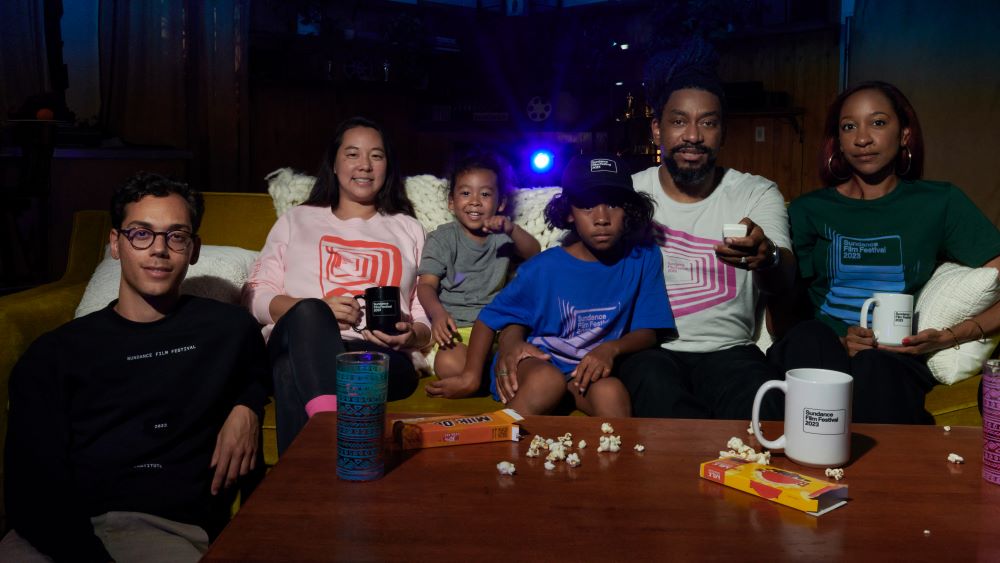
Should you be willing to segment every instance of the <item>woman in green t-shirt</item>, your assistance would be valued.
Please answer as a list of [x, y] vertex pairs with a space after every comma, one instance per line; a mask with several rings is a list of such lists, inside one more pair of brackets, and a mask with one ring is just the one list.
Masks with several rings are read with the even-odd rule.
[[858, 326], [862, 303], [875, 292], [917, 294], [941, 261], [952, 261], [974, 267], [987, 266], [1000, 270], [1000, 232], [957, 187], [949, 183], [921, 180], [924, 146], [920, 125], [912, 105], [896, 87], [883, 82], [866, 82], [844, 91], [831, 106], [826, 119], [819, 172], [826, 187], [801, 196], [789, 208], [794, 248], [814, 319], [796, 325], [768, 354], [785, 368], [820, 367], [850, 373], [854, 378], [854, 422], [899, 423], [933, 423], [924, 406], [925, 395], [936, 383], [923, 358], [930, 353], [964, 342], [987, 337], [1000, 329], [1000, 305], [996, 304], [974, 317], [948, 327], [924, 328], [895, 347], [879, 343], [872, 330]]

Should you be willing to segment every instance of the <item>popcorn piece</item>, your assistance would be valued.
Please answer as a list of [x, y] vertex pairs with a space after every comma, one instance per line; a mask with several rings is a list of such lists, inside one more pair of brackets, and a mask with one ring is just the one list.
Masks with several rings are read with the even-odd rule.
[[606, 434], [610, 434], [614, 432], [614, 430], [611, 424], [607, 422], [603, 422], [601, 426], [601, 432]]
[[548, 438], [550, 439], [546, 439], [545, 442], [547, 445], [551, 446], [555, 441], [554, 439]]
[[502, 475], [512, 475], [515, 473], [516, 469], [514, 464], [508, 461], [501, 461], [496, 465], [498, 472]]
[[599, 444], [597, 452], [601, 452], [610, 451], [610, 438], [606, 435], [602, 435], [599, 439]]
[[550, 461], [546, 461], [544, 464], [544, 468], [547, 470], [552, 470], [555, 468], [555, 464]]
[[754, 436], [754, 430], [752, 424], [748, 426], [747, 430], [747, 434], [752, 436], [753, 434]]
[[956, 453], [949, 453], [948, 458], [947, 458], [949, 462], [957, 464], [964, 464], [964, 458]]
[[770, 463], [771, 455], [769, 451], [756, 452], [752, 447], [746, 444], [739, 437], [732, 437], [727, 443], [728, 450], [719, 452], [719, 457], [733, 457], [743, 459], [749, 461], [766, 465]]
[[633, 449], [637, 452], [642, 452], [645, 450], [645, 446], [639, 443], [635, 444]]
[[538, 457], [540, 454], [539, 455], [539, 450], [537, 447], [531, 446], [533, 447], [529, 447], [527, 452], [525, 455], [530, 458]]
[[947, 425], [943, 427], [944, 432], [950, 432], [952, 427]]
[[535, 435], [529, 446], [530, 449], [532, 447], [536, 449], [548, 449], [548, 444], [545, 438], [539, 435]]
[[581, 463], [579, 456], [575, 453], [570, 453], [566, 459], [566, 463], [572, 467], [578, 467]]
[[925, 529], [923, 532], [923, 535], [927, 536], [931, 535], [931, 531], [929, 529]]
[[587, 444], [588, 443], [584, 440], [582, 439], [578, 442], [577, 447], [578, 449], [582, 449], [586, 448]]
[[618, 436], [612, 435], [609, 439], [609, 450], [612, 452], [619, 452], [621, 445], [621, 439], [620, 435]]
[[549, 461], [560, 461], [566, 459], [566, 454], [564, 446], [560, 442], [556, 442], [551, 445], [550, 444], [549, 453], [546, 458]]
[[825, 475], [832, 478], [837, 481], [843, 480], [844, 476], [844, 470], [841, 468], [827, 468], [825, 471]]

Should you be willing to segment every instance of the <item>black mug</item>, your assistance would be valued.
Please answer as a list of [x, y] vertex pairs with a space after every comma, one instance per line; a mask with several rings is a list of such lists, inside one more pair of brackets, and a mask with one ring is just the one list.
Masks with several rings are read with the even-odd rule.
[[365, 327], [360, 326], [361, 322], [354, 326], [354, 330], [358, 332], [365, 330], [378, 330], [388, 334], [398, 334], [399, 332], [396, 328], [396, 323], [401, 321], [400, 296], [400, 288], [393, 286], [383, 286], [381, 287], [371, 287], [365, 290], [364, 295], [355, 295], [356, 299], [364, 302], [364, 315]]

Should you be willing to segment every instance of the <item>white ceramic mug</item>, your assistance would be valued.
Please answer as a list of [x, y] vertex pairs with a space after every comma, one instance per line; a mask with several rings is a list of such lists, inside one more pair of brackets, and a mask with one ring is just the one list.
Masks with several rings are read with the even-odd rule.
[[[777, 380], [768, 381], [759, 388], [754, 401], [752, 413], [752, 427], [757, 440], [765, 447], [771, 449], [784, 449], [786, 456], [799, 464], [817, 467], [834, 467], [844, 465], [850, 458], [850, 430], [853, 378], [849, 375], [841, 372], [822, 369], [802, 368], [787, 371], [785, 381]], [[779, 389], [785, 393], [785, 409], [784, 434], [776, 440], [771, 441], [764, 438], [759, 429], [759, 413], [762, 400], [765, 394], [772, 389]]]
[[866, 300], [861, 308], [860, 323], [861, 328], [868, 328], [868, 317], [869, 311], [874, 304], [872, 327], [876, 339], [879, 343], [895, 346], [901, 345], [904, 338], [912, 335], [913, 295], [894, 293], [873, 293], [872, 297]]

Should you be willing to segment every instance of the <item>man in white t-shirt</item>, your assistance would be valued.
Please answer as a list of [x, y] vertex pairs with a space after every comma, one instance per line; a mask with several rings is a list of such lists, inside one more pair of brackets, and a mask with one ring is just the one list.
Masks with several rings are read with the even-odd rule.
[[[620, 374], [632, 398], [634, 416], [646, 417], [721, 418], [749, 418], [756, 390], [765, 380], [783, 377], [780, 369], [770, 364], [753, 342], [762, 308], [762, 295], [778, 295], [791, 291], [795, 270], [784, 199], [774, 182], [761, 177], [716, 166], [716, 159], [724, 137], [724, 96], [721, 83], [714, 71], [714, 54], [705, 43], [690, 43], [673, 56], [654, 58], [646, 77], [650, 102], [657, 112], [651, 124], [654, 142], [661, 148], [662, 164], [632, 175], [636, 191], [648, 193], [656, 203], [655, 212], [668, 295], [677, 323], [677, 336], [664, 342], [661, 347], [635, 354], [623, 364]], [[764, 418], [780, 418], [780, 401], [772, 400], [765, 405]], [[724, 225], [745, 224], [746, 236], [723, 235]]]

